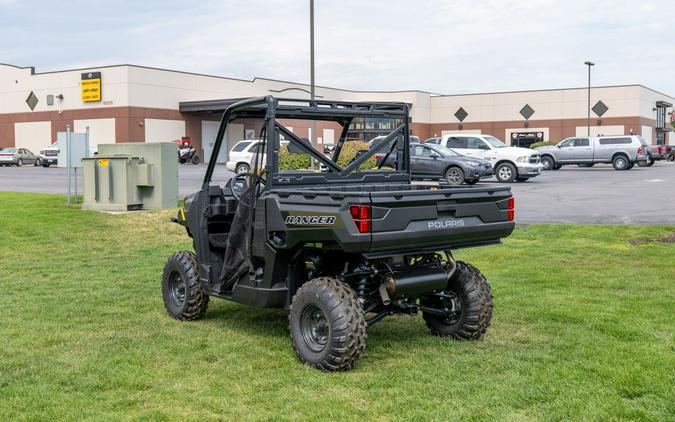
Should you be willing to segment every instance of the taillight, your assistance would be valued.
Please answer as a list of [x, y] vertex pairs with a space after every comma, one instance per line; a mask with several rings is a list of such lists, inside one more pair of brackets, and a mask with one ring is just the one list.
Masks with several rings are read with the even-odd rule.
[[369, 233], [371, 230], [371, 209], [370, 205], [351, 205], [349, 209], [351, 215], [358, 229], [359, 233]]
[[513, 196], [509, 198], [507, 203], [508, 221], [513, 221], [515, 217], [515, 200]]
[[657, 150], [658, 152], [658, 154], [662, 154], [663, 152], [663, 148], [662, 146], [658, 146]]
[[637, 149], [637, 154], [640, 155], [642, 154], [642, 149], [643, 148], [639, 147]]

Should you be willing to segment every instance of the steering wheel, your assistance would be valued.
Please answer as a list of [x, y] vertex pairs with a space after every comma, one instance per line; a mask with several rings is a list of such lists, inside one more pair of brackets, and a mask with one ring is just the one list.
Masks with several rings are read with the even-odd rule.
[[[248, 173], [244, 173], [242, 174], [238, 174], [230, 180], [230, 189], [235, 199], [239, 201], [243, 192], [245, 192], [248, 187], [248, 182], [247, 178], [251, 175]], [[265, 183], [265, 178], [263, 173], [258, 179], [258, 183], [264, 187]]]

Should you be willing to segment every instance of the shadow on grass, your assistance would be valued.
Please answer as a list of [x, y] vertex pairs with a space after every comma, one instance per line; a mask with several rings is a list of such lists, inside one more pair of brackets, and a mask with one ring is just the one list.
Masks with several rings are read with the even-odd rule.
[[[262, 309], [220, 299], [211, 298], [209, 309], [203, 319], [211, 324], [216, 324], [221, 327], [229, 329], [245, 335], [266, 336], [285, 339], [289, 336], [288, 327], [288, 311], [283, 309]], [[404, 315], [394, 315], [384, 319], [367, 329], [369, 346], [383, 341], [390, 345], [396, 343], [406, 343], [417, 342], [427, 339], [433, 338], [420, 316], [411, 317]], [[367, 316], [372, 317], [373, 313]]]

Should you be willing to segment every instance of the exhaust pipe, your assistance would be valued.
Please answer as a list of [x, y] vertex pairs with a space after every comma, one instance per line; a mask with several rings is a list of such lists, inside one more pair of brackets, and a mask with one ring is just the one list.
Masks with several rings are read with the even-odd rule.
[[[448, 283], [449, 277], [447, 270], [440, 268], [428, 268], [423, 267], [408, 269], [386, 275], [380, 287], [380, 295], [382, 296], [383, 288], [388, 297], [417, 297], [438, 290], [442, 290], [446, 288]], [[454, 270], [454, 264], [452, 269]]]

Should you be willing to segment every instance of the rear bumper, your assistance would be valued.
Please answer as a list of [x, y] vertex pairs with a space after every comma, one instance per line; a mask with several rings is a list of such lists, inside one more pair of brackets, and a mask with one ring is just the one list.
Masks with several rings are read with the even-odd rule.
[[518, 163], [517, 165], [518, 177], [534, 177], [540, 175], [543, 171], [543, 165], [540, 163], [533, 164], [529, 163]]
[[16, 164], [18, 160], [12, 157], [10, 158], [6, 158], [0, 157], [0, 164], [6, 164], [4, 165], [11, 164]]

